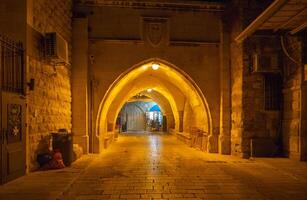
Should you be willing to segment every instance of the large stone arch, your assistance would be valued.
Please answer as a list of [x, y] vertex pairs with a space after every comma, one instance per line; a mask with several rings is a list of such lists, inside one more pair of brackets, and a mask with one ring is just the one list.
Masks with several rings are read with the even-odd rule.
[[[164, 60], [157, 58], [151, 58], [133, 66], [120, 75], [111, 85], [105, 94], [99, 106], [96, 124], [96, 133], [94, 139], [94, 151], [99, 152], [101, 151], [104, 138], [114, 130], [115, 122], [117, 116], [121, 108], [127, 100], [136, 94], [149, 88], [153, 89], [163, 96], [169, 103], [174, 116], [175, 126], [175, 132], [179, 132], [188, 131], [190, 126], [195, 126], [205, 131], [208, 135], [212, 135], [212, 121], [209, 106], [201, 90], [188, 74], [176, 66]], [[151, 69], [152, 63], [159, 63], [160, 66], [158, 70]], [[185, 123], [184, 119], [189, 119], [189, 122]]]

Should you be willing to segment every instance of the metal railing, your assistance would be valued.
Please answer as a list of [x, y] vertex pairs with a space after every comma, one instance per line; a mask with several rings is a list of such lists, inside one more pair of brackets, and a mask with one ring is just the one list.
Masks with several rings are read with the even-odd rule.
[[22, 94], [24, 93], [24, 51], [21, 42], [17, 42], [10, 39], [2, 35], [0, 35], [0, 58], [1, 80], [1, 85], [2, 91], [4, 91]]

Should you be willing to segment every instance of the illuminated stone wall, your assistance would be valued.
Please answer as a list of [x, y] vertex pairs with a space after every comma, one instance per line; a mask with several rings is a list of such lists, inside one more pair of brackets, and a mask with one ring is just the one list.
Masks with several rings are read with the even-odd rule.
[[[92, 15], [88, 15], [89, 25], [89, 55], [93, 57], [93, 63], [89, 64], [92, 71], [91, 78], [94, 84], [93, 115], [95, 121], [97, 116], [100, 103], [111, 84], [126, 70], [139, 63], [145, 60], [156, 57], [166, 61], [178, 67], [185, 72], [195, 81], [207, 100], [212, 117], [212, 139], [211, 152], [217, 152], [217, 140], [219, 132], [220, 121], [220, 73], [219, 69], [220, 65], [219, 53], [220, 31], [220, 18], [218, 14], [207, 12], [197, 12], [187, 10], [174, 12], [168, 10], [156, 9], [149, 10], [145, 9], [138, 9], [111, 7], [98, 7], [91, 7]], [[167, 33], [169, 37], [169, 43], [156, 47], [151, 46], [142, 35], [142, 16], [166, 17], [169, 19], [169, 30]], [[189, 127], [196, 126], [196, 123], [191, 122], [191, 124], [186, 124], [185, 130], [189, 130]]]
[[35, 86], [34, 91], [28, 91], [28, 146], [28, 160], [29, 170], [37, 169], [36, 158], [37, 153], [44, 151], [50, 140], [50, 133], [56, 131], [62, 127], [71, 132], [71, 88], [70, 77], [71, 71], [70, 66], [59, 66], [53, 67], [44, 60], [40, 51], [41, 45], [40, 41], [44, 33], [51, 32], [56, 32], [63, 36], [69, 45], [69, 53], [71, 49], [71, 16], [72, 0], [33, 0], [28, 2], [28, 30], [27, 61], [28, 70], [27, 79], [35, 78]]
[[243, 48], [242, 44], [237, 44], [234, 39], [243, 29], [242, 21], [240, 13], [243, 12], [239, 9], [239, 5], [232, 5], [234, 6], [228, 9], [236, 11], [233, 13], [238, 13], [238, 15], [232, 15], [232, 18], [227, 21], [229, 27], [231, 27], [230, 36], [230, 47], [231, 69], [231, 154], [241, 156], [243, 155], [242, 142], [242, 138], [244, 133], [243, 120], [244, 115], [243, 110], [243, 60]]

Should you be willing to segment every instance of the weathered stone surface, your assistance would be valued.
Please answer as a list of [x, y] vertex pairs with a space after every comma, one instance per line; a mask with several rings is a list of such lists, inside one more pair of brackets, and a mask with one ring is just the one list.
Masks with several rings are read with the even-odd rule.
[[237, 44], [233, 41], [235, 36], [242, 30], [242, 25], [240, 19], [240, 15], [236, 15], [238, 16], [228, 25], [232, 27], [231, 32], [231, 100], [231, 111], [232, 109], [231, 118], [231, 154], [242, 156], [242, 144], [243, 130], [244, 132], [243, 125], [243, 119], [244, 121], [243, 114], [243, 57], [242, 59], [243, 52], [243, 48], [241, 44]]
[[[299, 66], [288, 58], [289, 57], [284, 57], [283, 63], [284, 65], [284, 86], [283, 93], [284, 97], [283, 102], [283, 122], [282, 128], [284, 153], [290, 157], [297, 160], [301, 159], [300, 154], [303, 154], [302, 150], [307, 152], [307, 151], [301, 148], [301, 141], [304, 139], [300, 136], [302, 130], [300, 125], [302, 122], [301, 115], [302, 109], [300, 105], [304, 99], [302, 99], [301, 82], [302, 72], [303, 71], [299, 69], [303, 66]], [[302, 42], [299, 37], [288, 37], [284, 38], [284, 42], [291, 56], [298, 62], [302, 62]]]
[[42, 200], [53, 199], [70, 200], [74, 199], [83, 200], [114, 199], [191, 199], [227, 199], [246, 200], [281, 199], [306, 200], [307, 168], [306, 163], [295, 162], [285, 158], [264, 159], [244, 160], [236, 157], [208, 154], [188, 147], [169, 135], [143, 135], [120, 136], [118, 141], [103, 153], [94, 157], [85, 156], [70, 167], [64, 169], [40, 172], [36, 172], [0, 187], [0, 199], [11, 200], [25, 199], [30, 200]]
[[[70, 133], [71, 129], [71, 99], [70, 66], [57, 66], [55, 67], [45, 62], [39, 53], [38, 48], [33, 43], [29, 43], [28, 48], [30, 49], [28, 57], [28, 73], [27, 78], [35, 78], [35, 86], [34, 91], [28, 91], [28, 160], [29, 170], [34, 170], [37, 168], [36, 157], [37, 153], [45, 151], [47, 146], [50, 148], [50, 133], [54, 132], [61, 128], [66, 128]], [[70, 55], [71, 43], [71, 16], [72, 0], [55, 0], [51, 1], [45, 0], [33, 0], [29, 5], [29, 12], [28, 25], [38, 33], [41, 37], [48, 32], [56, 32], [63, 36], [69, 45], [69, 53]], [[29, 35], [30, 38], [35, 37], [33, 32], [33, 35]]]
[[[263, 138], [270, 137], [281, 146], [280, 137], [280, 111], [270, 111], [265, 108], [265, 73], [253, 73], [253, 64], [252, 55], [256, 53], [260, 55], [281, 50], [279, 38], [272, 37], [268, 38], [255, 37], [251, 36], [245, 40], [242, 44], [238, 44], [233, 41], [231, 45], [231, 63], [232, 105], [232, 129], [231, 133], [232, 149], [232, 154], [248, 157], [250, 154], [250, 140], [253, 138]], [[236, 16], [232, 16], [230, 21], [231, 31], [231, 36], [232, 40], [266, 7], [269, 1], [265, 2], [254, 1], [235, 1], [232, 5], [232, 10], [237, 9]], [[296, 104], [292, 105], [292, 107], [298, 106]], [[281, 71], [283, 69], [279, 66]], [[253, 4], [252, 9], [250, 9]]]
[[89, 98], [88, 93], [89, 95], [90, 86], [88, 85], [89, 81], [88, 64], [89, 64], [88, 55], [88, 18], [74, 18], [72, 22], [73, 30], [72, 32], [73, 40], [72, 40], [74, 48], [72, 50], [72, 62], [73, 66], [72, 71], [72, 99], [73, 97], [72, 106], [72, 131], [74, 135], [74, 142], [83, 148], [83, 153], [88, 153], [89, 149], [89, 136], [88, 132], [89, 128], [89, 104], [88, 100]]

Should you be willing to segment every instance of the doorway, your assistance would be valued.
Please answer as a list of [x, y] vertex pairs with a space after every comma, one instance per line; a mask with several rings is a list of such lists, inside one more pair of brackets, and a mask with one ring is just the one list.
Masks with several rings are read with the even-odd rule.
[[0, 167], [1, 173], [0, 180], [1, 184], [5, 183], [25, 174], [26, 165], [25, 140], [25, 109], [24, 86], [24, 61], [22, 43], [17, 43], [7, 38], [0, 35], [0, 60], [1, 82], [0, 80], [1, 88], [1, 99], [0, 97], [1, 115], [0, 151]]
[[158, 104], [149, 97], [145, 95], [141, 94], [137, 94], [127, 101], [121, 109], [118, 115], [117, 125], [119, 128], [119, 132], [123, 133], [127, 133], [131, 132], [135, 133], [150, 132], [160, 132], [168, 129], [164, 129], [163, 126], [167, 126], [167, 124], [163, 122], [163, 114]]

